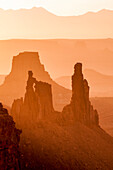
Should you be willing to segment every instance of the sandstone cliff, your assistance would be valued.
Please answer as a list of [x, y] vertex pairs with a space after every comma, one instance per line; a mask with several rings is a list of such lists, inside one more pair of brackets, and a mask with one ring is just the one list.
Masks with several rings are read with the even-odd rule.
[[21, 131], [15, 128], [15, 124], [12, 117], [8, 115], [7, 109], [4, 109], [1, 103], [0, 104], [0, 170], [10, 170], [8, 169], [15, 170], [20, 170], [20, 156], [19, 147], [20, 135]]

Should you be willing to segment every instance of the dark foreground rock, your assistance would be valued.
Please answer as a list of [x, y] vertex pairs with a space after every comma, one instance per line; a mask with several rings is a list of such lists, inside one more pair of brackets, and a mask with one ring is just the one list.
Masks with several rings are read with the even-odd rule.
[[20, 157], [19, 144], [21, 131], [15, 127], [15, 124], [12, 117], [8, 115], [7, 109], [4, 109], [1, 103], [0, 104], [0, 170], [20, 170], [21, 168], [20, 161]]

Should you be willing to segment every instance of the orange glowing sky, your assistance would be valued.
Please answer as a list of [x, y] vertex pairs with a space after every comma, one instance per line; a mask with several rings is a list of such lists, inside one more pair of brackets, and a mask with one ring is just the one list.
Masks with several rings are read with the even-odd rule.
[[42, 7], [53, 13], [57, 15], [79, 15], [85, 13], [89, 11], [98, 11], [102, 9], [113, 9], [113, 0], [0, 0], [0, 8], [7, 9], [15, 9], [26, 8], [28, 9], [34, 7]]

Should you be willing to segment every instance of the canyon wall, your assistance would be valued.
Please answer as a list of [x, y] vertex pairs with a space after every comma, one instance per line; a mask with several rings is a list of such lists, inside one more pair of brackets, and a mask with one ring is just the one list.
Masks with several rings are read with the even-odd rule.
[[21, 169], [20, 158], [19, 144], [21, 131], [22, 130], [16, 129], [15, 124], [12, 117], [8, 115], [8, 112], [6, 108], [5, 110], [0, 102], [0, 170], [10, 170], [8, 169], [15, 170], [19, 170]]

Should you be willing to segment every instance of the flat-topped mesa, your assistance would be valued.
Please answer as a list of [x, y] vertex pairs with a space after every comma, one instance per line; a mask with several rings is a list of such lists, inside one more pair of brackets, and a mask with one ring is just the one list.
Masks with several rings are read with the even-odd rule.
[[25, 96], [24, 101], [22, 98], [14, 101], [12, 107], [11, 112], [17, 124], [17, 127], [22, 127], [26, 119], [28, 123], [33, 123], [40, 119], [43, 119], [50, 115], [54, 110], [53, 108], [52, 95], [51, 85], [47, 83], [39, 81], [36, 80], [33, 76], [33, 75], [32, 71], [29, 71], [28, 74], [28, 79], [27, 83]]
[[[14, 100], [14, 99], [19, 98], [24, 96], [25, 92], [26, 83], [27, 79], [27, 74], [28, 70], [33, 70], [33, 72], [36, 78], [41, 81], [47, 82], [51, 82], [53, 80], [49, 77], [51, 76], [46, 72], [43, 64], [41, 64], [38, 52], [22, 52], [15, 56], [13, 57], [12, 64], [12, 68], [10, 74], [6, 76], [4, 82], [0, 87], [0, 99], [5, 105], [10, 106], [11, 106]], [[18, 86], [18, 91], [17, 89]]]
[[89, 126], [89, 125], [93, 125], [93, 124], [98, 126], [99, 124], [99, 120], [97, 111], [93, 109], [93, 107], [90, 102], [89, 97], [89, 88], [88, 83], [86, 79], [84, 79], [82, 72], [82, 64], [80, 63], [76, 63], [74, 67], [74, 73], [72, 77], [72, 96], [70, 105], [64, 108], [63, 112], [66, 112], [66, 114], [68, 109], [70, 113], [71, 112], [74, 118], [74, 120], [79, 121]]
[[15, 169], [19, 170], [21, 169], [20, 164], [20, 158], [19, 145], [21, 130], [15, 128], [15, 124], [12, 117], [10, 116], [9, 115], [7, 109], [3, 108], [3, 106], [0, 102], [0, 168], [1, 170], [10, 169]]
[[40, 67], [38, 71], [39, 71], [39, 75], [40, 73], [40, 69], [43, 70], [44, 70], [44, 66], [40, 63], [39, 54], [38, 52], [30, 52], [24, 51], [26, 52], [22, 52], [18, 54], [19, 55], [13, 57], [12, 63], [12, 67], [11, 71], [10, 76], [14, 76], [15, 73], [18, 77], [19, 78], [25, 79], [26, 78], [22, 76], [22, 72], [25, 76], [25, 73], [28, 68], [29, 71], [30, 67], [32, 70], [33, 66], [36, 70], [37, 65]]

